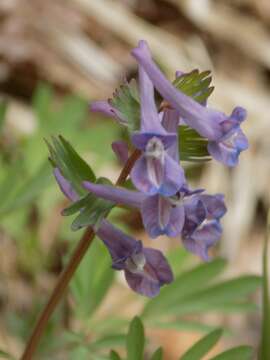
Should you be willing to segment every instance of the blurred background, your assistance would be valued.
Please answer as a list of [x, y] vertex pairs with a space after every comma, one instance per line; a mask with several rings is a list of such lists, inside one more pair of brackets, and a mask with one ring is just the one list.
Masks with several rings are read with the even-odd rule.
[[[270, 0], [75, 0], [0, 0], [0, 200], [0, 347], [19, 357], [39, 311], [48, 297], [69, 253], [81, 235], [69, 230], [70, 219], [63, 219], [59, 212], [66, 205], [54, 182], [47, 159], [48, 152], [43, 139], [58, 134], [64, 135], [92, 166], [98, 174], [115, 179], [120, 169], [109, 144], [122, 136], [121, 128], [112, 121], [87, 112], [90, 100], [107, 99], [125, 78], [136, 76], [136, 64], [129, 52], [141, 38], [147, 40], [155, 58], [169, 78], [173, 79], [175, 70], [190, 71], [195, 68], [212, 71], [215, 90], [209, 101], [210, 105], [229, 113], [236, 104], [247, 108], [249, 117], [243, 127], [250, 141], [250, 149], [242, 154], [238, 168], [230, 170], [213, 161], [199, 166], [187, 164], [186, 168], [193, 185], [206, 188], [208, 193], [225, 192], [228, 211], [223, 221], [224, 234], [216, 253], [229, 260], [224, 277], [247, 273], [260, 274], [262, 247], [270, 198], [269, 184], [270, 178], [270, 120], [269, 116], [270, 88]], [[121, 276], [118, 273], [101, 306], [94, 305], [96, 325], [112, 314], [129, 318], [142, 309], [143, 301], [128, 290]], [[258, 313], [236, 313], [230, 314], [198, 314], [199, 318], [218, 325], [225, 325], [234, 329], [238, 337], [225, 339], [220, 347], [241, 342], [255, 345], [259, 342], [260, 317]], [[166, 359], [175, 359], [199, 337], [197, 331], [182, 329], [152, 329], [146, 330], [154, 345], [164, 345]], [[82, 331], [86, 337], [92, 338], [91, 326], [84, 324], [75, 306], [80, 299], [74, 282], [72, 294], [66, 297], [48, 331], [48, 338], [63, 328]], [[113, 218], [145, 241], [149, 241], [142, 232], [139, 217], [120, 210], [114, 213]], [[82, 293], [87, 313], [92, 291], [87, 288], [93, 266], [89, 258], [77, 278], [86, 286]], [[178, 241], [160, 238], [153, 245], [168, 251], [178, 246]], [[60, 349], [56, 356], [44, 355], [48, 359], [68, 359]], [[181, 254], [187, 263], [195, 264], [197, 259]], [[259, 303], [260, 297], [258, 293], [253, 300]], [[84, 359], [79, 355], [74, 355], [72, 359]], [[110, 266], [106, 257], [105, 268]]]

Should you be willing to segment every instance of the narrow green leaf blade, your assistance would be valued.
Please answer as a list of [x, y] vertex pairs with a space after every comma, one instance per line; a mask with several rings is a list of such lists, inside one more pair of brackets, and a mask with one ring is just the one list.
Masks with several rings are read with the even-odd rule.
[[7, 103], [5, 101], [1, 100], [0, 103], [0, 135], [2, 132], [5, 120], [5, 118], [7, 107]]
[[89, 350], [93, 350], [94, 351], [102, 349], [110, 348], [114, 347], [123, 346], [125, 345], [126, 336], [123, 334], [113, 334], [115, 335], [111, 335], [105, 336], [93, 342], [88, 346]]
[[94, 226], [98, 227], [100, 223], [100, 222], [109, 212], [115, 205], [115, 204], [105, 200], [96, 198], [95, 200], [91, 202], [84, 208], [81, 211], [74, 221], [72, 222], [71, 229], [74, 231], [80, 230], [81, 228], [89, 226]]
[[52, 112], [53, 112], [52, 108], [53, 98], [53, 92], [52, 87], [51, 87], [47, 84], [42, 83], [44, 84], [39, 84], [34, 94], [33, 99], [33, 106], [39, 125], [39, 126], [42, 130], [46, 132], [50, 132], [52, 129], [53, 123], [52, 125], [53, 119]]
[[263, 285], [262, 308], [262, 317], [263, 315], [262, 323], [262, 327], [261, 340], [259, 358], [261, 360], [270, 359], [270, 340], [269, 342], [270, 336], [270, 298], [269, 291], [268, 258], [268, 243], [270, 236], [270, 209], [268, 214], [266, 234], [265, 238], [263, 254]]
[[142, 323], [139, 317], [134, 317], [130, 325], [127, 337], [127, 360], [143, 360], [144, 348], [145, 341], [144, 332], [144, 328]]
[[110, 355], [110, 360], [121, 360], [121, 358], [117, 352], [113, 350], [111, 350]]
[[212, 80], [211, 75], [211, 71], [206, 71], [200, 72], [197, 68], [188, 73], [185, 73], [180, 76], [176, 78], [173, 84], [176, 88], [192, 98], [198, 102], [205, 103], [208, 98], [212, 92], [214, 88], [210, 85]]
[[113, 280], [114, 275], [114, 271], [111, 267], [111, 258], [102, 242], [97, 239], [95, 239], [91, 247], [80, 264], [71, 282], [71, 289], [75, 302], [75, 310], [80, 318], [90, 317], [93, 313], [101, 304]]
[[[251, 347], [247, 346], [239, 346], [226, 351], [210, 359], [211, 360], [252, 360], [253, 356], [253, 350]], [[264, 360], [268, 359], [266, 358], [264, 358]]]
[[184, 247], [179, 247], [173, 249], [168, 252], [166, 256], [169, 263], [172, 269], [174, 275], [177, 276], [183, 271], [185, 267], [192, 258], [191, 253], [187, 251]]
[[63, 210], [62, 213], [63, 216], [68, 216], [73, 215], [81, 210], [81, 209], [86, 207], [87, 205], [88, 204], [94, 201], [95, 201], [95, 197], [91, 194], [87, 194], [86, 196], [74, 202], [68, 207]]
[[82, 180], [88, 180], [94, 182], [96, 179], [94, 173], [90, 167], [86, 162], [86, 161], [82, 159], [71, 145], [65, 138], [60, 135], [59, 138], [69, 157], [69, 160], [78, 174]]
[[206, 161], [212, 160], [208, 152], [207, 147], [208, 143], [207, 139], [199, 135], [196, 131], [185, 125], [181, 125], [178, 129], [178, 135], [181, 140], [179, 143], [179, 153], [181, 161], [191, 161], [195, 162]]
[[190, 309], [191, 306], [193, 310], [195, 310], [205, 304], [212, 305], [240, 300], [244, 297], [254, 292], [257, 288], [261, 286], [261, 277], [252, 275], [250, 276], [247, 275], [224, 281], [211, 286], [205, 289], [199, 291], [189, 296], [184, 299], [179, 300], [178, 304], [175, 304], [179, 309], [180, 314], [185, 306]]
[[1, 350], [0, 351], [0, 358], [3, 359], [11, 360], [15, 360], [15, 358], [11, 355], [5, 351]]
[[148, 326], [152, 326], [156, 328], [167, 329], [172, 329], [182, 331], [189, 331], [194, 332], [194, 331], [202, 333], [208, 333], [216, 329], [216, 326], [193, 321], [181, 319], [181, 320], [170, 321], [166, 322], [155, 321]]
[[211, 350], [218, 341], [220, 338], [222, 334], [222, 329], [217, 329], [208, 334], [193, 345], [180, 359], [181, 360], [199, 360]]
[[238, 301], [224, 302], [226, 303], [221, 302], [217, 303], [212, 301], [209, 302], [205, 299], [201, 301], [183, 301], [176, 306], [176, 304], [170, 308], [169, 312], [170, 314], [180, 316], [192, 314], [211, 312], [228, 313], [252, 312], [258, 310], [257, 304], [250, 303], [246, 301]]
[[0, 211], [0, 215], [6, 215], [10, 212], [15, 210], [30, 203], [52, 182], [53, 178], [52, 177], [51, 170], [47, 161], [43, 163], [34, 176], [26, 180], [17, 190], [8, 201], [5, 205]]
[[121, 85], [115, 92], [113, 97], [110, 101], [111, 105], [117, 109], [121, 115], [122, 124], [128, 127], [129, 130], [132, 131], [138, 130], [140, 125], [140, 105], [139, 98], [136, 81], [137, 80], [133, 79], [132, 80]]
[[163, 350], [161, 347], [157, 349], [153, 354], [150, 360], [162, 360], [163, 358]]
[[[213, 91], [215, 87], [210, 86], [212, 80], [210, 71], [206, 71], [200, 72], [196, 69], [188, 73], [182, 74], [180, 77], [176, 78], [173, 84], [177, 89], [181, 91], [188, 96], [192, 97], [193, 99], [202, 104], [205, 104], [208, 98]], [[179, 143], [179, 153], [181, 161], [188, 161], [195, 162], [208, 161], [212, 158], [209, 155], [207, 148], [208, 143], [207, 139], [202, 137], [194, 130], [187, 126], [179, 126], [179, 136], [181, 140]]]
[[147, 302], [145, 307], [143, 311], [143, 316], [147, 317], [154, 316], [157, 314], [170, 312], [173, 304], [177, 305], [181, 300], [190, 295], [205, 287], [208, 283], [222, 272], [227, 262], [223, 259], [216, 259], [209, 263], [201, 264], [190, 270], [180, 274], [173, 283], [169, 285], [165, 288], [161, 289], [159, 296]]

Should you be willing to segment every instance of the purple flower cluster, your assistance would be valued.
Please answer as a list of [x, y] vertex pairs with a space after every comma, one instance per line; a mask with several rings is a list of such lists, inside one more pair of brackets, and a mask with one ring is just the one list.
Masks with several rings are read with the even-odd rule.
[[[139, 69], [139, 88], [141, 119], [140, 130], [132, 133], [131, 138], [133, 146], [142, 152], [129, 175], [136, 190], [128, 190], [122, 187], [116, 187], [88, 182], [83, 183], [84, 188], [99, 197], [117, 204], [122, 204], [139, 209], [147, 233], [152, 238], [162, 235], [182, 238], [182, 242], [186, 249], [198, 255], [204, 260], [209, 260], [208, 250], [219, 240], [222, 232], [220, 220], [226, 211], [223, 194], [206, 195], [202, 189], [191, 190], [187, 183], [184, 171], [179, 162], [178, 137], [178, 127], [183, 123], [194, 129], [202, 136], [208, 139], [208, 151], [213, 158], [230, 167], [237, 165], [240, 152], [248, 148], [248, 141], [239, 126], [246, 116], [244, 108], [236, 107], [230, 116], [201, 104], [183, 93], [167, 80], [154, 62], [146, 42], [140, 41], [138, 47], [132, 50], [133, 57], [137, 60]], [[123, 270], [128, 284], [135, 291], [146, 296], [152, 297], [157, 295], [161, 286], [169, 283], [174, 279], [169, 265], [160, 251], [143, 247], [142, 243], [124, 234], [104, 219], [97, 231], [97, 236], [104, 242], [111, 255], [114, 269]], [[118, 120], [122, 125], [125, 121], [122, 113], [107, 101], [98, 101], [91, 104], [91, 110], [101, 112]], [[71, 200], [75, 200], [75, 193], [57, 170], [55, 176], [62, 190]], [[124, 163], [127, 158], [127, 147], [121, 142], [115, 142], [112, 147]], [[154, 95], [154, 87], [168, 104], [161, 112], [157, 111]]]

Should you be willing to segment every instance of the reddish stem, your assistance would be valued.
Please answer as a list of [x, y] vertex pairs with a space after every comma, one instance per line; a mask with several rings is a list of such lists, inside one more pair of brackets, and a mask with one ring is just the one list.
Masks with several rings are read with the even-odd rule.
[[[50, 297], [37, 322], [23, 354], [20, 360], [31, 360], [36, 350], [42, 335], [51, 316], [64, 294], [70, 281], [92, 242], [94, 238], [95, 234], [92, 228], [88, 227], [84, 233], [66, 267], [61, 274]], [[116, 182], [116, 185], [123, 185], [129, 174], [135, 162], [140, 155], [140, 151], [135, 150], [128, 159], [119, 176]]]

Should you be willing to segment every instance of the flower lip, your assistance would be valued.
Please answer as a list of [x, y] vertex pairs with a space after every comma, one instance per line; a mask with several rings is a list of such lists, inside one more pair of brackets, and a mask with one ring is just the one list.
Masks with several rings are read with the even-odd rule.
[[203, 260], [207, 261], [209, 260], [208, 251], [210, 247], [214, 246], [219, 239], [222, 233], [222, 228], [220, 222], [221, 217], [226, 213], [226, 207], [224, 203], [224, 197], [222, 194], [210, 195], [204, 194], [191, 197], [185, 204], [185, 223], [182, 232], [182, 238], [184, 246], [190, 251], [200, 256]]
[[113, 262], [112, 267], [113, 268], [117, 270], [123, 270], [127, 268], [127, 264], [130, 264], [130, 267], [132, 263], [134, 267], [137, 266], [137, 262], [139, 262], [140, 256], [141, 253], [142, 255], [143, 247], [142, 242], [139, 240], [134, 240], [134, 243], [133, 248], [130, 248], [130, 252], [121, 257], [113, 258]]

